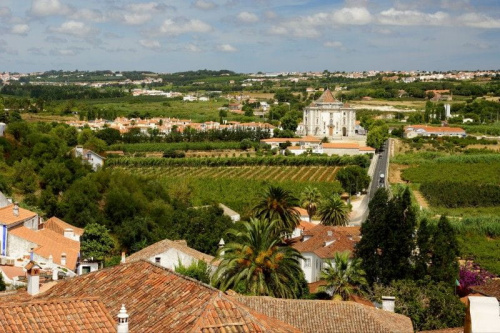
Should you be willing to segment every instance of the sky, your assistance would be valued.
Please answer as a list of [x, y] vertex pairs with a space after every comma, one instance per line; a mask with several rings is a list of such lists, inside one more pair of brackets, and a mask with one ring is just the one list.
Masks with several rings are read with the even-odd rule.
[[203, 69], [227, 69], [242, 73], [296, 71], [430, 70], [457, 70], [500, 69], [500, 0], [255, 0], [158, 0], [154, 1], [120, 0], [0, 0], [0, 71], [29, 72], [51, 70], [146, 70], [158, 72], [172, 72]]

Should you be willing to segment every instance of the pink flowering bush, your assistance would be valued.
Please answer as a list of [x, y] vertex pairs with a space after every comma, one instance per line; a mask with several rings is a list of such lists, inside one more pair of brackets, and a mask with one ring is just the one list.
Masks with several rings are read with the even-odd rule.
[[478, 265], [471, 262], [466, 262], [466, 264], [460, 267], [459, 276], [459, 285], [457, 289], [458, 294], [462, 297], [468, 295], [470, 292], [470, 287], [484, 284], [487, 280], [492, 278], [494, 275], [483, 269]]

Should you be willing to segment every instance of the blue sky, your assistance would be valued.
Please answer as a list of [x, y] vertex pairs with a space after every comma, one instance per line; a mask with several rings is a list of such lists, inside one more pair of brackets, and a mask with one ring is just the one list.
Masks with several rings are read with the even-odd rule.
[[147, 1], [129, 0], [0, 0], [0, 71], [40, 71], [53, 69], [76, 70], [148, 70], [160, 72], [171, 72], [201, 69], [230, 69], [238, 72], [275, 71], [309, 71], [401, 70], [500, 69], [500, 0], [344, 0], [186, 0], [182, 1], [166, 0]]

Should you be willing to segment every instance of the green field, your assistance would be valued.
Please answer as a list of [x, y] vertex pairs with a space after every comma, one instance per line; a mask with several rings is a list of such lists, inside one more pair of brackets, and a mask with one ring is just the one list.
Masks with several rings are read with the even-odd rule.
[[241, 143], [237, 141], [222, 141], [220, 142], [187, 142], [165, 143], [146, 143], [124, 144], [116, 144], [109, 147], [109, 150], [121, 150], [128, 153], [143, 152], [162, 152], [168, 150], [182, 150], [186, 151], [191, 150], [201, 150], [205, 151], [218, 150], [227, 150], [240, 149]]
[[416, 167], [409, 168], [402, 171], [402, 177], [404, 180], [408, 180], [414, 183], [451, 181], [456, 182], [492, 183], [496, 183], [500, 184], [500, 162], [492, 162], [490, 163], [475, 163], [471, 164], [467, 163], [441, 163], [423, 164]]
[[131, 168], [123, 168], [132, 172], [139, 171], [143, 175], [158, 178], [164, 177], [171, 178], [190, 178], [233, 179], [252, 180], [276, 182], [283, 182], [287, 181], [303, 183], [306, 182], [322, 182], [331, 183], [335, 181], [335, 176], [340, 167], [324, 166], [244, 166], [240, 167], [153, 167]]

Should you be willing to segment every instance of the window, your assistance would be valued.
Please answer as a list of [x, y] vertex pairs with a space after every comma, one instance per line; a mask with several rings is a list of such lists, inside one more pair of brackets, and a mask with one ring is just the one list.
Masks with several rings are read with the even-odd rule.
[[82, 266], [82, 275], [87, 274], [91, 272], [91, 267], [89, 266]]
[[155, 257], [155, 263], [159, 263], [158, 264], [161, 262], [161, 258], [159, 257]]
[[304, 259], [304, 267], [311, 267], [311, 263], [312, 265], [311, 261], [313, 261], [309, 258], [305, 258], [307, 259]]

